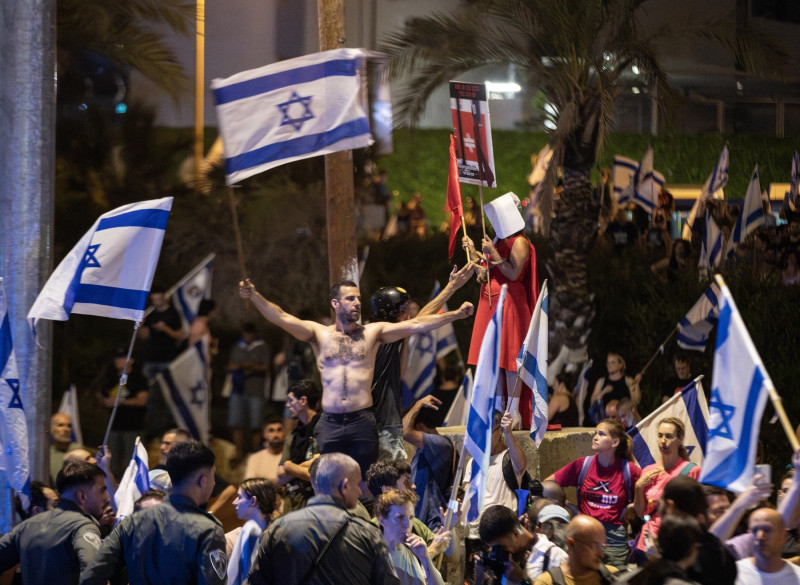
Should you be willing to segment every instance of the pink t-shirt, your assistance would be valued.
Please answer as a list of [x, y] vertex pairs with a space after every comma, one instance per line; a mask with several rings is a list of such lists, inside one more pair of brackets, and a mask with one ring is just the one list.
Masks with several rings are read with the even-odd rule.
[[[590, 465], [583, 483], [579, 488], [580, 512], [593, 517], [603, 523], [622, 524], [621, 516], [623, 511], [629, 502], [623, 474], [623, 459], [616, 458], [612, 465], [605, 467], [599, 464], [596, 455]], [[586, 457], [576, 460], [557, 471], [554, 475], [555, 481], [562, 486], [572, 486], [577, 487], [581, 468]], [[635, 484], [641, 475], [642, 471], [634, 462], [628, 462], [631, 477], [629, 489], [631, 498], [633, 498]]]
[[[657, 507], [665, 486], [670, 480], [680, 475], [682, 470], [690, 463], [682, 459], [669, 470], [662, 473], [653, 480], [643, 492], [647, 503], [644, 515], [650, 515], [650, 519], [642, 529], [642, 536], [638, 540], [637, 549], [645, 551], [655, 542], [660, 524], [660, 515], [656, 513]], [[686, 475], [693, 479], [697, 480], [701, 472], [700, 466], [694, 465]], [[645, 467], [641, 472], [644, 474], [660, 466], [659, 462]]]

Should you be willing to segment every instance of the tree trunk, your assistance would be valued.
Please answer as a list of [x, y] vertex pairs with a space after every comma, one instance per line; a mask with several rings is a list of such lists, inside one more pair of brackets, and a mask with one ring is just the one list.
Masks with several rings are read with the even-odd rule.
[[564, 168], [564, 188], [556, 215], [550, 227], [550, 242], [555, 256], [546, 263], [550, 281], [550, 316], [554, 329], [555, 343], [550, 353], [556, 356], [564, 345], [575, 355], [575, 359], [582, 360], [591, 328], [591, 323], [594, 316], [593, 295], [589, 292], [587, 283], [588, 259], [594, 242], [597, 229], [597, 206], [591, 202], [590, 174], [588, 169]]

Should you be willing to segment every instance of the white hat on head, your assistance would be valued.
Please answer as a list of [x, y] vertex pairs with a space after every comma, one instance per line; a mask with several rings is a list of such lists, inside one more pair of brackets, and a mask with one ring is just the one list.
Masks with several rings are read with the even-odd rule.
[[518, 208], [520, 200], [513, 192], [509, 192], [484, 205], [484, 210], [498, 238], [503, 239], [523, 230], [525, 226], [524, 220]]

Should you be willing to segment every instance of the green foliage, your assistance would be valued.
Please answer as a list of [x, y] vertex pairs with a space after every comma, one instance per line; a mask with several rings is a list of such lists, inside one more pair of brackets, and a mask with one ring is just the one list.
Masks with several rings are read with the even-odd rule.
[[[623, 133], [610, 135], [598, 163], [600, 167], [611, 166], [615, 154], [641, 159], [650, 144], [654, 145], [656, 169], [664, 174], [668, 184], [690, 184], [701, 186], [711, 172], [726, 142], [730, 151], [730, 171], [728, 187], [724, 190], [730, 199], [743, 199], [754, 167], [758, 164], [762, 189], [772, 182], [788, 183], [792, 156], [798, 146], [795, 140], [762, 136], [736, 135], [732, 136], [710, 135], [687, 136], [677, 135], [652, 136]], [[416, 190], [422, 192], [424, 209], [435, 228], [448, 219], [444, 210], [447, 186], [449, 129], [413, 130], [394, 131], [394, 154], [380, 158], [379, 164], [389, 172], [388, 183], [391, 189], [397, 190], [399, 200], [407, 201]], [[488, 202], [508, 191], [512, 191], [522, 198], [528, 194], [527, 176], [531, 171], [530, 156], [536, 153], [547, 143], [548, 134], [494, 129], [492, 133], [498, 188], [484, 190], [484, 201]], [[462, 197], [471, 196], [477, 200], [478, 187], [462, 183]]]

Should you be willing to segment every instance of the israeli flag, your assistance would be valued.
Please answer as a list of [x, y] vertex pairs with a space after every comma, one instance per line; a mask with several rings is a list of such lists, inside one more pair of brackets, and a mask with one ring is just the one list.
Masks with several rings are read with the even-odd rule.
[[683, 422], [685, 429], [684, 445], [689, 452], [690, 460], [702, 468], [707, 447], [708, 429], [708, 406], [700, 381], [702, 375], [689, 384], [679, 393], [675, 394], [658, 408], [628, 431], [633, 443], [633, 453], [640, 468], [661, 461], [658, 444], [658, 423], [666, 417], [675, 417]]
[[723, 245], [724, 247], [723, 235], [710, 213], [706, 213], [705, 229], [698, 266], [701, 271], [707, 271], [712, 270], [719, 265], [723, 257]]
[[714, 358], [711, 395], [709, 405], [709, 428], [706, 458], [699, 482], [717, 486], [739, 493], [743, 491], [751, 484], [761, 420], [769, 389], [775, 388], [750, 337], [729, 290], [720, 277], [716, 277], [720, 288], [720, 313]]
[[800, 184], [800, 159], [797, 152], [795, 152], [792, 161], [790, 191], [786, 193], [785, 199], [789, 201], [791, 208], [795, 209], [798, 192], [798, 187]]
[[473, 380], [472, 370], [468, 369], [446, 415], [442, 424], [443, 427], [462, 426], [466, 426], [468, 414], [472, 396]]
[[613, 189], [618, 205], [623, 206], [634, 201], [635, 191], [636, 186], [635, 182], [635, 178], [639, 168], [639, 163], [632, 159], [615, 154], [612, 169], [612, 175]]
[[723, 199], [722, 189], [727, 185], [729, 169], [729, 153], [727, 144], [721, 152], [717, 162], [714, 168], [704, 184], [701, 191], [700, 197], [696, 200], [684, 225], [682, 231], [682, 238], [686, 240], [691, 241], [692, 230], [694, 225], [700, 204], [710, 198]]
[[69, 416], [72, 424], [71, 441], [82, 445], [83, 441], [77, 397], [77, 391], [74, 383], [70, 385], [62, 396], [58, 411]]
[[196, 440], [207, 443], [210, 429], [209, 416], [209, 404], [210, 396], [207, 341], [202, 339], [182, 352], [177, 358], [170, 363], [166, 370], [157, 375], [157, 380], [167, 403], [178, 427], [188, 430]]
[[128, 204], [102, 215], [61, 262], [50, 277], [28, 313], [28, 320], [33, 328], [40, 318], [65, 321], [74, 313], [141, 321], [157, 263], [173, 198], [168, 198]]
[[659, 201], [659, 194], [661, 189], [665, 183], [665, 179], [663, 175], [654, 169], [654, 149], [650, 145], [638, 167], [635, 177], [634, 201], [647, 212], [652, 214], [658, 205]]
[[258, 551], [258, 542], [263, 531], [259, 525], [253, 520], [248, 520], [242, 528], [231, 552], [231, 556], [228, 563], [227, 570], [227, 585], [243, 585], [245, 584], [254, 560]]
[[532, 316], [528, 332], [516, 360], [518, 378], [532, 389], [532, 412], [531, 431], [530, 435], [538, 447], [542, 441], [548, 425], [548, 391], [547, 380], [548, 334], [548, 298], [547, 279], [542, 285]]
[[586, 362], [581, 370], [577, 379], [573, 390], [579, 410], [579, 425], [582, 426], [585, 418], [584, 405], [588, 394], [591, 370], [594, 361], [590, 359]]
[[314, 156], [368, 146], [372, 141], [365, 105], [364, 85], [361, 73], [366, 53], [359, 49], [337, 49], [291, 59], [256, 69], [242, 72], [225, 79], [214, 79], [211, 84], [215, 97], [225, 156], [226, 180], [229, 185], [279, 165]]
[[137, 436], [132, 458], [121, 480], [114, 497], [116, 508], [116, 523], [133, 514], [135, 501], [139, 499], [143, 493], [150, 489], [148, 464], [149, 466], [148, 453]]
[[466, 451], [473, 457], [471, 475], [465, 498], [468, 503], [467, 520], [472, 521], [477, 519], [483, 507], [487, 473], [489, 468], [492, 437], [495, 397], [499, 374], [500, 344], [502, 329], [503, 308], [508, 286], [503, 284], [493, 317], [487, 326], [482, 342], [475, 374], [475, 380], [464, 442]]
[[733, 243], [739, 243], [744, 241], [747, 236], [758, 227], [764, 225], [764, 214], [762, 204], [761, 191], [758, 173], [758, 168], [756, 164], [747, 192], [743, 206], [737, 219], [732, 235], [732, 239]]
[[[11, 322], [2, 278], [0, 278], [0, 445], [2, 452], [0, 459], [0, 469], [5, 471], [10, 485], [17, 493], [25, 510], [29, 508], [31, 495], [28, 432], [19, 376], [15, 356], [11, 332]], [[3, 531], [8, 532], [12, 526], [6, 526]]]
[[719, 315], [719, 299], [720, 291], [718, 285], [712, 282], [703, 294], [679, 323], [678, 327], [677, 342], [680, 347], [688, 350], [705, 351], [706, 346], [711, 329], [717, 324]]
[[211, 298], [211, 287], [215, 254], [211, 253], [196, 266], [164, 295], [173, 300], [173, 304], [180, 315], [184, 329], [188, 331], [197, 313], [202, 300]]

